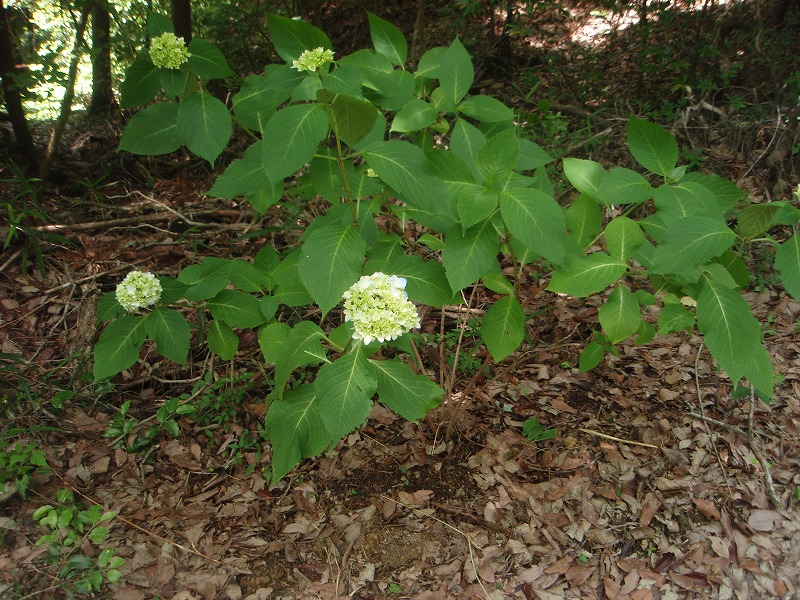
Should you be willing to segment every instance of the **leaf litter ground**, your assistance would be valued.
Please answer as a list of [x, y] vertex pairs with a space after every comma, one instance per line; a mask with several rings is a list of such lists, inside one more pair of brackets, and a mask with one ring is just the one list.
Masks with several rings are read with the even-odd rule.
[[[115, 393], [98, 399], [80, 394], [58, 412], [47, 403], [55, 365], [72, 350], [84, 351], [93, 338], [93, 304], [99, 284], [111, 285], [120, 270], [107, 267], [99, 282], [91, 265], [138, 261], [164, 269], [195, 258], [163, 225], [147, 237], [151, 249], [145, 260], [129, 230], [110, 228], [84, 243], [83, 260], [71, 249], [52, 254], [46, 276], [23, 275], [15, 262], [7, 268], [0, 287], [3, 351], [32, 358], [28, 378], [41, 403], [21, 405], [15, 426], [51, 426], [54, 431], [30, 433], [47, 451], [53, 475], [35, 478], [28, 499], [13, 498], [4, 504], [0, 583], [29, 594], [47, 597], [55, 575], [34, 543], [41, 533], [30, 518], [36, 507], [53, 501], [56, 488], [70, 487], [88, 503], [97, 502], [120, 513], [107, 542], [125, 560], [123, 585], [107, 588], [107, 596], [123, 600], [146, 598], [574, 598], [793, 597], [800, 586], [797, 490], [800, 486], [800, 345], [795, 334], [800, 305], [777, 291], [751, 292], [747, 298], [770, 326], [766, 341], [782, 379], [772, 405], [732, 398], [698, 338], [670, 335], [642, 348], [623, 346], [620, 358], [609, 358], [591, 374], [574, 368], [601, 298], [579, 301], [539, 292], [531, 304], [546, 311], [529, 331], [537, 347], [514, 354], [465, 398], [457, 397], [416, 426], [377, 406], [367, 426], [315, 461], [308, 461], [276, 489], [269, 490], [259, 470], [270, 458], [249, 447], [241, 456], [257, 466], [252, 476], [228, 459], [244, 431], [257, 432], [263, 391], [255, 388], [235, 406], [227, 424], [196, 428], [183, 420], [180, 438], [162, 437], [142, 454], [113, 449], [102, 435], [120, 403], [129, 398], [139, 418], [150, 416], [163, 399], [180, 391], [165, 382], [200, 377], [204, 364], [180, 370], [151, 358], [119, 380]], [[236, 222], [230, 219], [204, 241], [245, 256], [252, 243], [233, 239]], [[530, 416], [559, 431], [554, 440], [533, 444], [521, 436], [522, 422]], [[246, 341], [236, 368], [252, 367], [258, 359], [256, 343]], [[766, 458], [780, 506], [771, 505], [759, 455]], [[164, 194], [159, 203], [178, 205], [177, 194]], [[445, 438], [447, 419], [455, 423], [450, 441]]]

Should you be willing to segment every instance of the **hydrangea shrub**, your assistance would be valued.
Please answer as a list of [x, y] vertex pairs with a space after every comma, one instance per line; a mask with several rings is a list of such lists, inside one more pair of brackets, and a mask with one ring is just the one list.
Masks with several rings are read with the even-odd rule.
[[[122, 106], [148, 105], [134, 115], [123, 134], [119, 149], [149, 156], [171, 152], [182, 146], [213, 164], [229, 141], [233, 120], [256, 140], [226, 167], [206, 194], [223, 199], [244, 198], [261, 214], [289, 193], [326, 199], [328, 209], [311, 223], [293, 246], [279, 253], [267, 243], [253, 260], [208, 257], [182, 270], [177, 278], [159, 277], [160, 299], [132, 290], [102, 298], [99, 319], [108, 321], [95, 348], [95, 379], [106, 379], [134, 365], [147, 338], [168, 358], [185, 364], [193, 335], [180, 307], [193, 306], [203, 317], [201, 338], [209, 351], [227, 361], [236, 358], [241, 329], [256, 329], [264, 362], [273, 366], [266, 425], [272, 448], [272, 483], [277, 482], [304, 458], [317, 455], [366, 421], [375, 399], [413, 422], [440, 403], [444, 391], [422, 374], [408, 332], [420, 325], [415, 304], [439, 307], [463, 302], [465, 288], [481, 285], [491, 291], [479, 335], [495, 362], [514, 354], [526, 338], [525, 264], [551, 269], [548, 291], [578, 297], [605, 293], [596, 330], [580, 356], [580, 368], [593, 369], [625, 339], [645, 344], [657, 333], [698, 331], [715, 361], [734, 383], [747, 380], [765, 400], [773, 393], [773, 367], [762, 341], [761, 327], [739, 292], [749, 277], [739, 249], [777, 225], [797, 226], [800, 210], [785, 201], [746, 207], [742, 190], [720, 177], [688, 171], [680, 164], [676, 138], [657, 125], [633, 117], [627, 124], [628, 147], [640, 169], [608, 168], [592, 160], [563, 158], [563, 177], [575, 192], [565, 208], [554, 197], [550, 154], [523, 134], [516, 111], [492, 96], [470, 95], [474, 74], [471, 58], [459, 40], [425, 52], [414, 71], [407, 68], [408, 46], [398, 28], [369, 13], [373, 47], [336, 59], [328, 35], [309, 24], [274, 15], [269, 20], [271, 37], [283, 64], [267, 65], [263, 73], [245, 77], [228, 106], [205, 91], [207, 81], [233, 75], [215, 46], [195, 38], [178, 70], [144, 56], [129, 68], [122, 91]], [[776, 263], [788, 292], [800, 297], [800, 235], [796, 232], [777, 246]], [[317, 305], [319, 320], [284, 320], [293, 308]], [[168, 25], [156, 19], [152, 36], [160, 35]]]

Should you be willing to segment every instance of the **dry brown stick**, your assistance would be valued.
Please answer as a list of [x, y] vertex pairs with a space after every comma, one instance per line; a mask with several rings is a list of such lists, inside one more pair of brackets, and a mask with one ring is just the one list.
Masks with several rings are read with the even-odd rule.
[[629, 440], [616, 437], [606, 434], [583, 428], [579, 428], [578, 431], [592, 435], [602, 438], [627, 444], [650, 448], [654, 449], [658, 449], [658, 446], [646, 443]]
[[502, 534], [510, 538], [514, 538], [514, 532], [500, 525], [487, 520], [476, 515], [448, 505], [437, 503], [432, 503], [431, 505], [436, 508], [450, 514], [464, 519], [476, 525]]
[[765, 487], [769, 498], [775, 507], [780, 510], [784, 508], [776, 492], [770, 470], [770, 466], [762, 452], [760, 447], [756, 442], [754, 438], [753, 421], [756, 398], [754, 388], [751, 384], [750, 389], [750, 409], [749, 413], [747, 439], [751, 449], [755, 455], [761, 466], [764, 473]]
[[[113, 219], [105, 221], [99, 221], [84, 223], [79, 223], [68, 225], [61, 224], [43, 225], [32, 228], [37, 231], [46, 232], [75, 231], [85, 231], [122, 226], [135, 225], [143, 223], [161, 222], [176, 219], [176, 215], [169, 213], [154, 213], [151, 214]], [[250, 225], [246, 223], [221, 224], [219, 223], [205, 223], [187, 220], [186, 223], [192, 226], [199, 227], [230, 229], [244, 229]]]

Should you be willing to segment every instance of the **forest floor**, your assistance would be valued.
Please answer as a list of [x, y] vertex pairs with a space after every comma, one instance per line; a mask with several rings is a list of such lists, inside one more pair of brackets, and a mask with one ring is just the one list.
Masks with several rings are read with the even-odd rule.
[[[417, 426], [376, 405], [367, 425], [315, 460], [307, 460], [272, 490], [262, 476], [270, 451], [262, 445], [264, 379], [257, 340], [244, 336], [235, 362], [216, 364], [200, 350], [181, 368], [149, 353], [105, 392], [90, 383], [91, 346], [96, 339], [96, 303], [131, 267], [169, 275], [207, 255], [250, 257], [285, 234], [287, 212], [277, 207], [260, 218], [245, 206], [202, 196], [215, 176], [189, 156], [146, 161], [114, 153], [120, 124], [77, 120], [45, 199], [57, 220], [40, 226], [44, 269], [38, 270], [32, 247], [14, 243], [0, 255], [0, 368], [4, 439], [36, 442], [46, 453], [51, 473], [33, 476], [26, 498], [15, 495], [0, 501], [0, 598], [63, 598], [68, 585], [36, 541], [44, 533], [31, 516], [65, 487], [86, 507], [96, 503], [119, 513], [104, 544], [125, 560], [119, 585], [106, 585], [95, 597], [116, 599], [415, 598], [636, 599], [799, 597], [800, 581], [800, 304], [775, 285], [771, 270], [752, 251], [753, 284], [745, 296], [764, 325], [764, 340], [780, 378], [771, 405], [747, 395], [736, 399], [697, 336], [671, 334], [641, 347], [626, 343], [589, 373], [576, 366], [604, 298], [572, 299], [545, 292], [547, 281], [532, 273], [524, 294], [528, 310], [542, 315], [528, 323], [532, 342], [500, 364], [486, 367], [482, 348], [464, 348], [453, 396]], [[674, 117], [674, 130], [689, 151], [704, 151], [704, 167], [732, 179], [758, 201], [786, 198], [797, 182], [797, 163], [766, 164], [775, 139], [768, 121], [713, 122], [688, 109]], [[596, 108], [575, 102], [565, 71], [556, 68], [540, 80], [541, 95], [566, 108], [556, 112], [531, 104], [539, 134], [549, 122], [548, 150], [625, 161], [623, 75], [604, 84], [621, 86]], [[164, 401], [181, 395], [204, 407], [207, 420], [180, 418], [180, 436], [162, 433], [139, 450], [128, 450], [103, 435], [125, 401], [138, 424], [127, 440], [143, 434]], [[519, 107], [531, 102], [515, 75], [501, 81], [484, 78], [480, 85]], [[551, 24], [559, 35], [591, 20], [578, 3], [569, 18], [539, 22], [541, 32]], [[522, 423], [533, 417], [557, 435], [535, 443], [522, 435]], [[444, 309], [454, 328], [465, 318], [462, 307]], [[434, 332], [440, 316], [434, 310], [423, 323], [423, 331]], [[580, 77], [578, 56], [563, 61]], [[481, 314], [481, 298], [475, 298], [473, 317]], [[0, 201], [14, 202], [4, 188]]]

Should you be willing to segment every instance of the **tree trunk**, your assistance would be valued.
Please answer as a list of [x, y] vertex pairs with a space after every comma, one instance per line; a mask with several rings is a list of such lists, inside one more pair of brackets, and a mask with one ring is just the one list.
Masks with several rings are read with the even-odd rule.
[[175, 30], [175, 35], [184, 39], [186, 45], [191, 41], [192, 37], [191, 6], [191, 0], [171, 0], [172, 18], [173, 26]]
[[5, 103], [19, 149], [19, 154], [24, 161], [32, 164], [36, 163], [36, 153], [32, 138], [25, 115], [22, 103], [22, 98], [17, 83], [17, 76], [20, 70], [14, 59], [10, 28], [8, 22], [3, 0], [0, 0], [0, 74]]
[[92, 115], [107, 115], [115, 111], [116, 105], [113, 93], [111, 64], [110, 25], [110, 14], [104, 0], [95, 0], [92, 7], [92, 14], [91, 18], [92, 24], [91, 32], [92, 38], [92, 94], [88, 112]]
[[46, 149], [40, 172], [40, 178], [43, 183], [48, 178], [57, 149], [69, 118], [74, 97], [78, 66], [82, 49], [84, 45], [84, 35], [90, 9], [90, 5], [85, 5], [81, 12], [76, 29], [75, 40], [69, 67], [66, 87], [62, 101], [60, 113], [55, 125]]

